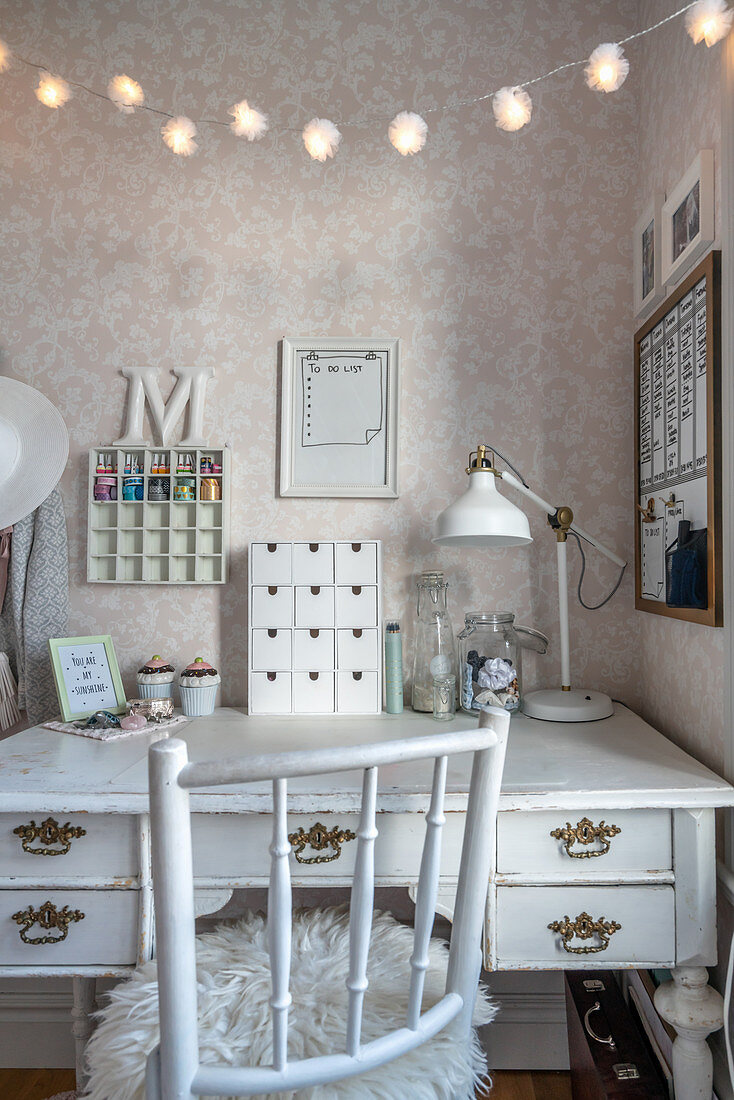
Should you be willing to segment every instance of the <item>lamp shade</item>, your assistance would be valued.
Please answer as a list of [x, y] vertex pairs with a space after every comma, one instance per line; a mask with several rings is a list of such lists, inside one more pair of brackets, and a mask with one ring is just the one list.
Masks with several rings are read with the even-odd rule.
[[528, 520], [524, 512], [498, 492], [495, 474], [488, 470], [474, 468], [470, 474], [469, 487], [463, 495], [440, 514], [437, 521], [437, 533], [433, 540], [436, 544], [463, 546], [494, 546], [498, 547], [527, 545], [532, 541]]

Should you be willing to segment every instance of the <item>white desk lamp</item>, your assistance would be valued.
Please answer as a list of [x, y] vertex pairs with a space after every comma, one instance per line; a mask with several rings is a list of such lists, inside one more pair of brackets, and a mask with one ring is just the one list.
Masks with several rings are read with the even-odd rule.
[[593, 546], [624, 570], [626, 562], [574, 523], [572, 510], [568, 506], [555, 507], [533, 492], [518, 475], [494, 468], [494, 451], [487, 445], [480, 445], [470, 456], [470, 464], [466, 471], [470, 478], [468, 490], [438, 516], [435, 543], [453, 546], [489, 546], [502, 547], [526, 545], [532, 541], [527, 517], [519, 508], [498, 493], [496, 481], [501, 478], [537, 504], [547, 514], [549, 526], [556, 532], [558, 577], [561, 665], [561, 688], [532, 691], [523, 697], [523, 710], [528, 717], [561, 722], [578, 722], [596, 720], [611, 716], [613, 709], [611, 698], [601, 692], [571, 687], [569, 641], [567, 564], [567, 533], [572, 532]]

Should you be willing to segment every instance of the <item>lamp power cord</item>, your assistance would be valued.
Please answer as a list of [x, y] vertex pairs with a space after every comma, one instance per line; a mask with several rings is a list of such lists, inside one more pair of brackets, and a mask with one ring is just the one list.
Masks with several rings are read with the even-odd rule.
[[[626, 569], [626, 562], [621, 568], [619, 577], [608, 595], [597, 604], [587, 604], [582, 595], [582, 587], [587, 565], [586, 557], [581, 538], [575, 531], [571, 530], [567, 533], [573, 536], [577, 543], [581, 557], [582, 565], [577, 587], [577, 597], [582, 607], [587, 610], [594, 611], [603, 607], [611, 600], [621, 585]], [[530, 488], [526, 480], [517, 468], [498, 450], [492, 445], [491, 449], [510, 469], [526, 488]]]
[[581, 538], [575, 531], [571, 530], [568, 533], [573, 536], [577, 543], [581, 557], [582, 564], [577, 587], [577, 596], [580, 603], [586, 610], [593, 611], [600, 609], [608, 603], [615, 594], [620, 586], [626, 570], [626, 562], [621, 568], [618, 579], [607, 596], [598, 603], [594, 604], [587, 604], [582, 595], [582, 585], [587, 566], [586, 557]]

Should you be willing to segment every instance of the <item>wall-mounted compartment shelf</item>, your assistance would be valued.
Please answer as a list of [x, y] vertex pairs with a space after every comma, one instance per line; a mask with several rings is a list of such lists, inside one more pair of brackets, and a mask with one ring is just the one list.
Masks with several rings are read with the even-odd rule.
[[[87, 581], [98, 583], [219, 584], [227, 581], [229, 546], [230, 480], [230, 450], [222, 445], [195, 450], [179, 447], [118, 449], [111, 446], [99, 446], [89, 453]], [[142, 500], [123, 500], [123, 481], [130, 476], [142, 477]], [[111, 485], [113, 500], [96, 500], [93, 488], [100, 477], [115, 479]], [[166, 499], [148, 499], [159, 478], [169, 481]], [[174, 493], [175, 485], [188, 480], [192, 499], [176, 500]], [[214, 480], [221, 495], [219, 499], [204, 499]], [[125, 472], [128, 460], [136, 466], [135, 471]], [[179, 469], [180, 465], [190, 463], [192, 469]], [[163, 472], [159, 467], [167, 467], [171, 472]]]

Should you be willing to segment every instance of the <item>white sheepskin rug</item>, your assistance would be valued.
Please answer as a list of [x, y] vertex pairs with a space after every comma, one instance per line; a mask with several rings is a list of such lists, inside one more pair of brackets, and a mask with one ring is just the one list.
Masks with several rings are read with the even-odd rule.
[[[270, 1064], [272, 1059], [269, 999], [271, 991], [265, 917], [251, 912], [239, 921], [222, 925], [197, 937], [197, 954], [200, 1055], [202, 1062], [235, 1065]], [[348, 997], [344, 981], [348, 970], [348, 914], [344, 908], [314, 909], [294, 911], [291, 982], [292, 1004], [289, 1020], [289, 1057], [293, 1060], [344, 1051]], [[463, 1100], [473, 1100], [476, 1086], [487, 1072], [485, 1056], [475, 1032], [471, 1044], [457, 1040], [451, 1024], [428, 1043], [360, 1077], [288, 1093], [269, 1094], [261, 1100]], [[145, 1058], [159, 1041], [155, 960], [143, 965], [109, 994], [109, 1004], [98, 1014], [99, 1024], [87, 1045], [90, 1079], [85, 1097], [89, 1100], [144, 1100]], [[404, 1025], [408, 996], [409, 960], [413, 944], [412, 929], [403, 927], [390, 914], [375, 912], [362, 1029], [363, 1043]], [[446, 943], [433, 939], [423, 1001], [424, 1012], [444, 995], [448, 958]], [[475, 1027], [490, 1023], [496, 1011], [481, 986], [473, 1017]]]

